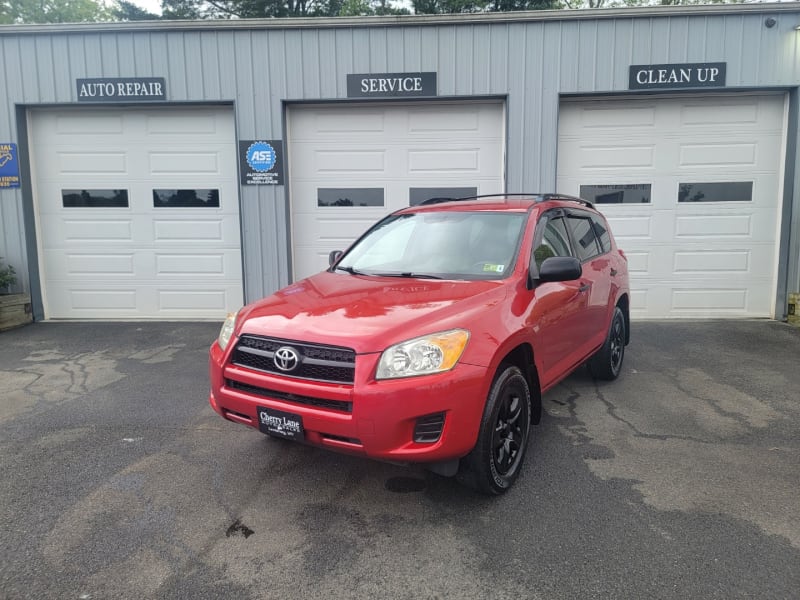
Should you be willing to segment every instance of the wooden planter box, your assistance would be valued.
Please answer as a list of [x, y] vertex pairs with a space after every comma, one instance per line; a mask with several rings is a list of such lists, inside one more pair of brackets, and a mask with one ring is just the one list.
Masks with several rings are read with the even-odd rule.
[[29, 294], [9, 294], [5, 295], [0, 295], [0, 331], [24, 325], [32, 321], [32, 315], [31, 300]]

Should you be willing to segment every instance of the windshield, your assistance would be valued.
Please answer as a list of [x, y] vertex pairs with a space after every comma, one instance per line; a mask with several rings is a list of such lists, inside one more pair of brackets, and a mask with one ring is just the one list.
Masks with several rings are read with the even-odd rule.
[[415, 213], [391, 216], [376, 225], [338, 263], [336, 270], [360, 274], [405, 277], [456, 279], [500, 279], [506, 277], [513, 268], [526, 213], [492, 212], [442, 212]]

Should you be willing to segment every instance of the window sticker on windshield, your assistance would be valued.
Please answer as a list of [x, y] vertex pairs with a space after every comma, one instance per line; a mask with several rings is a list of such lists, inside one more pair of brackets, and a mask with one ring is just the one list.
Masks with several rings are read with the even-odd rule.
[[483, 272], [491, 272], [502, 273], [504, 270], [504, 264], [495, 264], [485, 263], [483, 267]]

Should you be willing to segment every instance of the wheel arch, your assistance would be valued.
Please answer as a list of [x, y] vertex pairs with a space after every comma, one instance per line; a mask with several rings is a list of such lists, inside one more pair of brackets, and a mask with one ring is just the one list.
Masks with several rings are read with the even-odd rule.
[[517, 367], [521, 370], [527, 381], [531, 394], [531, 424], [535, 425], [540, 423], [542, 412], [542, 399], [541, 388], [538, 375], [534, 361], [534, 355], [532, 346], [528, 343], [521, 343], [506, 353], [504, 357], [499, 361], [498, 374], [504, 365], [512, 365]]

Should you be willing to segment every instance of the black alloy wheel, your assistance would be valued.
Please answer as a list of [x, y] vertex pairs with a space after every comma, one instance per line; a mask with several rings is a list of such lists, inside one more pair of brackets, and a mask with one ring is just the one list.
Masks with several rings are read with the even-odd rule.
[[492, 440], [494, 465], [497, 472], [504, 477], [516, 467], [517, 460], [520, 456], [525, 428], [522, 424], [523, 418], [523, 402], [520, 391], [508, 385], [503, 391]]
[[615, 380], [620, 374], [624, 357], [626, 341], [626, 328], [624, 316], [620, 307], [615, 307], [607, 338], [604, 344], [588, 362], [588, 367], [591, 375], [597, 379], [606, 380]]
[[486, 402], [476, 445], [470, 453], [461, 460], [457, 477], [459, 481], [484, 493], [492, 495], [502, 494], [510, 488], [520, 473], [526, 451], [531, 425], [531, 401], [529, 385], [521, 370], [515, 366], [502, 364], [493, 382]]

